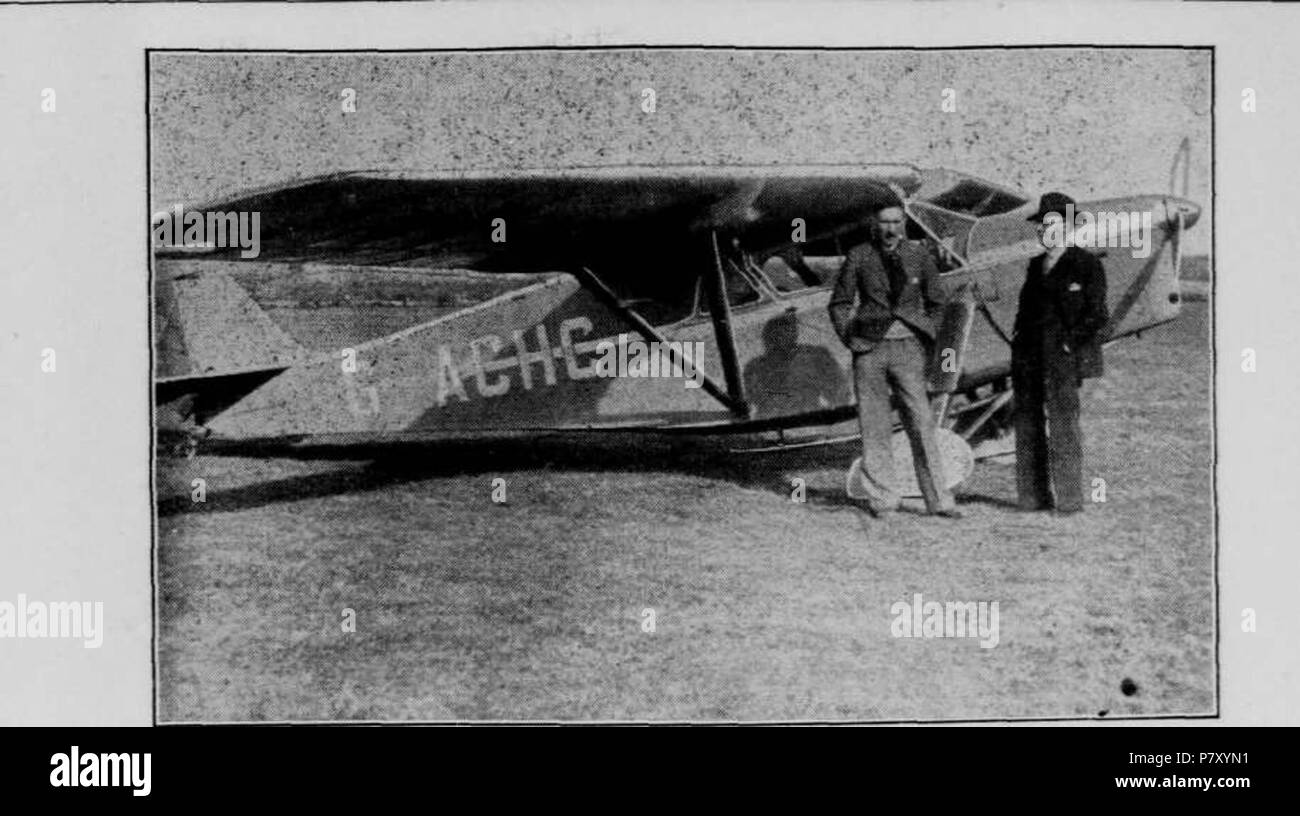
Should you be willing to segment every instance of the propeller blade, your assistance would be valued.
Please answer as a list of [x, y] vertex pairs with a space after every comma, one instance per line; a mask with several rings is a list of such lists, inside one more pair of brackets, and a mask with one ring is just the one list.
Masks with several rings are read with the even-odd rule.
[[[1183, 198], [1188, 194], [1190, 179], [1190, 149], [1191, 145], [1189, 137], [1184, 137], [1174, 155], [1170, 170], [1169, 190], [1172, 195]], [[1178, 171], [1181, 167], [1182, 179], [1181, 191], [1176, 187]]]

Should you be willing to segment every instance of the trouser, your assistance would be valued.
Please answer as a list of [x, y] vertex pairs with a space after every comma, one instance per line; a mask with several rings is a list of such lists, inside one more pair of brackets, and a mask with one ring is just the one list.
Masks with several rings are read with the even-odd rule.
[[1079, 418], [1078, 378], [1053, 376], [1035, 361], [1019, 361], [1013, 365], [1014, 415], [1018, 500], [1023, 509], [1040, 509], [1054, 506], [1060, 510], [1072, 511], [1083, 508], [1081, 437]]
[[941, 460], [935, 439], [935, 423], [927, 392], [925, 375], [926, 359], [925, 349], [919, 340], [914, 338], [881, 340], [872, 350], [853, 354], [853, 365], [863, 452], [862, 464], [870, 508], [877, 511], [896, 509], [901, 500], [896, 490], [892, 444], [892, 416], [891, 393], [897, 393], [904, 428], [910, 441], [917, 480], [929, 512], [951, 509], [955, 505], [951, 493], [946, 489]]

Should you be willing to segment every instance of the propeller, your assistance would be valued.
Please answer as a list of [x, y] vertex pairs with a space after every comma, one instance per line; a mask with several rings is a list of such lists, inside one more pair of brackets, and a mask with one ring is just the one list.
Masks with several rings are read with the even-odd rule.
[[[1190, 137], [1183, 137], [1171, 163], [1169, 187], [1171, 196], [1185, 199], [1188, 193], [1190, 181]], [[1168, 237], [1172, 244], [1173, 277], [1176, 281], [1180, 279], [1182, 255], [1181, 238], [1185, 225], [1185, 214], [1181, 206], [1175, 204], [1171, 209], [1170, 200], [1165, 199], [1166, 223], [1172, 227]], [[1178, 180], [1181, 172], [1181, 190], [1178, 189]]]
[[[1184, 137], [1174, 155], [1171, 166], [1169, 187], [1172, 195], [1185, 198], [1188, 194], [1190, 178], [1190, 137]], [[1182, 179], [1181, 192], [1176, 187], [1177, 175], [1181, 169]]]

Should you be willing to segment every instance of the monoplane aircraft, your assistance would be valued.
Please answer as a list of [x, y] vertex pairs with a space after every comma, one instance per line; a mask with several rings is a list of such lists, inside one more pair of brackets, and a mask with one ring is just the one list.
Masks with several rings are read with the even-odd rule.
[[[865, 218], [881, 203], [901, 204], [910, 217], [910, 239], [926, 243], [940, 263], [947, 300], [931, 383], [939, 422], [984, 456], [1007, 452], [1011, 327], [1028, 259], [1042, 250], [1030, 221], [1038, 197], [950, 170], [878, 163], [864, 166], [672, 166], [453, 172], [350, 172], [293, 183], [187, 208], [200, 213], [259, 212], [261, 255], [244, 261], [238, 248], [160, 248], [155, 251], [155, 376], [159, 429], [198, 443], [298, 448], [512, 437], [550, 432], [759, 435], [754, 451], [833, 439], [832, 427], [854, 416], [850, 355], [833, 331], [826, 312], [830, 286], [848, 248], [866, 238]], [[292, 271], [304, 264], [468, 270], [478, 275], [528, 274], [518, 288], [384, 336], [336, 348], [309, 348], [276, 323], [236, 280], [238, 269], [249, 263]], [[1157, 193], [1078, 203], [1078, 209], [1118, 213], [1153, 214], [1146, 257], [1125, 247], [1103, 249], [1111, 316], [1105, 335], [1112, 341], [1171, 320], [1179, 313], [1180, 236], [1196, 223], [1201, 208], [1182, 197]], [[698, 372], [697, 388], [674, 376], [602, 376], [596, 364], [603, 351], [635, 341], [655, 342], [661, 371]]]

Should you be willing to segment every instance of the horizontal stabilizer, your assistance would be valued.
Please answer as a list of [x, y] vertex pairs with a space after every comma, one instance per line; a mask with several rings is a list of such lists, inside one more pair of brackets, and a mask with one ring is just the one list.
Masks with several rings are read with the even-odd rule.
[[[161, 378], [155, 380], [156, 401], [161, 406], [188, 395], [193, 395], [197, 401], [205, 406], [227, 406], [286, 369], [285, 365], [216, 374]], [[203, 413], [213, 412], [208, 410]]]

